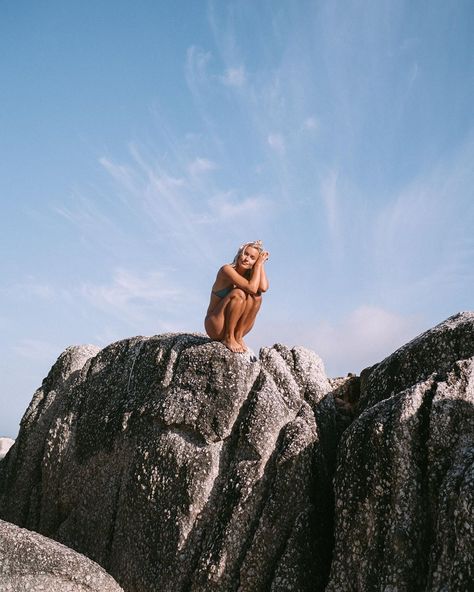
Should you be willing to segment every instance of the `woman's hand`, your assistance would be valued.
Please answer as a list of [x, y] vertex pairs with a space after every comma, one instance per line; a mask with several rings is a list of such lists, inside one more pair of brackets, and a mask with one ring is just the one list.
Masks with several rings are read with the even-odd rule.
[[267, 251], [263, 251], [259, 254], [259, 258], [262, 262], [262, 263], [268, 260], [269, 258], [269, 252]]

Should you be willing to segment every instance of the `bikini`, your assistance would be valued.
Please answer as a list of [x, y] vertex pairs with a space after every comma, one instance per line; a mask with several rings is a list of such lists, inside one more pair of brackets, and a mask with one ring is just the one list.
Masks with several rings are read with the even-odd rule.
[[215, 291], [212, 291], [212, 295], [213, 294], [220, 298], [223, 298], [231, 292], [234, 288], [233, 284], [232, 286]]
[[[235, 285], [231, 285], [231, 286], [216, 291], [212, 291], [212, 295], [213, 294], [220, 298], [224, 298], [227, 295], [236, 287]], [[251, 270], [247, 270], [244, 275], [245, 279], [250, 279], [251, 275]]]

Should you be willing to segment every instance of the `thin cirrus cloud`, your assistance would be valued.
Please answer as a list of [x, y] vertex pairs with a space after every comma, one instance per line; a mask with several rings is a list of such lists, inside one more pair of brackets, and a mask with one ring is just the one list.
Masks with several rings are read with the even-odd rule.
[[216, 163], [211, 160], [204, 158], [198, 157], [192, 161], [188, 166], [188, 170], [191, 175], [197, 175], [208, 172], [214, 170], [218, 168]]
[[[449, 161], [435, 166], [403, 187], [378, 210], [374, 227], [374, 249], [379, 267], [392, 269], [391, 276], [400, 280], [409, 274], [416, 275], [416, 285], [427, 288], [426, 279], [434, 288], [446, 282], [458, 284], [473, 276], [471, 261], [474, 254], [474, 241], [465, 240], [474, 222], [474, 205], [472, 201], [474, 141], [468, 140]], [[409, 257], [410, 266], [405, 265]], [[404, 286], [407, 282], [398, 281]]]
[[233, 219], [242, 217], [255, 216], [270, 206], [270, 200], [262, 196], [254, 196], [245, 198], [242, 200], [233, 200], [231, 193], [226, 193], [228, 194], [221, 195], [209, 200], [209, 205], [217, 220]]
[[247, 78], [246, 72], [244, 66], [237, 67], [231, 67], [227, 68], [224, 74], [220, 78], [223, 84], [230, 87], [241, 87], [245, 85]]
[[102, 284], [85, 283], [81, 289], [82, 296], [95, 307], [111, 315], [115, 316], [132, 324], [146, 320], [151, 314], [155, 314], [157, 310], [168, 312], [179, 307], [183, 291], [173, 285], [163, 272], [157, 271], [148, 272], [140, 275], [125, 269], [116, 269], [111, 282]]
[[212, 56], [211, 52], [207, 52], [196, 46], [190, 46], [187, 51], [186, 55], [185, 72], [185, 76], [188, 86], [193, 93], [193, 94], [197, 94], [199, 86], [203, 83], [207, 81], [207, 68]]

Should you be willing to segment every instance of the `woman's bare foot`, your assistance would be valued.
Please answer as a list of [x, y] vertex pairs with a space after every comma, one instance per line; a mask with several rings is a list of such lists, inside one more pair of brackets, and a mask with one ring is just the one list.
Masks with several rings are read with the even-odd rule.
[[228, 349], [234, 352], [238, 353], [242, 353], [246, 351], [240, 343], [239, 343], [234, 339], [229, 338], [229, 339], [225, 338], [220, 341], [222, 342]]
[[243, 349], [244, 352], [247, 352], [248, 350], [248, 348], [245, 343], [243, 339], [243, 337], [240, 337], [236, 336], [236, 340]]

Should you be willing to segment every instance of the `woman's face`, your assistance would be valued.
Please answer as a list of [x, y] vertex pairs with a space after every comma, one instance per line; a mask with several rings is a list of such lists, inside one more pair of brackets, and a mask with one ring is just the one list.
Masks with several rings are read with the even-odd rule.
[[243, 251], [240, 256], [238, 261], [240, 266], [246, 270], [252, 269], [259, 255], [259, 251], [255, 247], [247, 246]]

